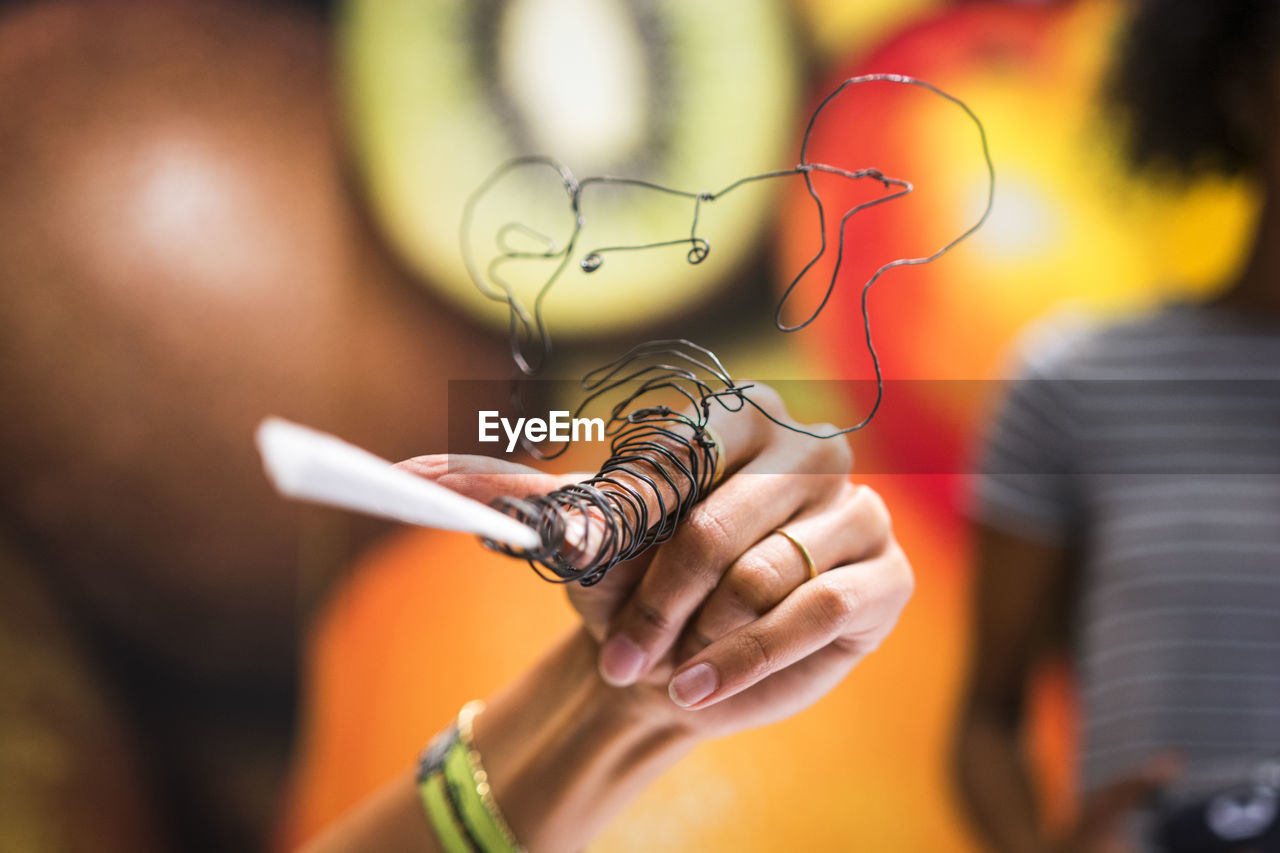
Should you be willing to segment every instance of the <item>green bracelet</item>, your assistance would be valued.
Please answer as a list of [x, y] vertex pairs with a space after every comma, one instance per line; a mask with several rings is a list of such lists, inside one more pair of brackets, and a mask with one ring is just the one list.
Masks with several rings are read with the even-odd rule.
[[474, 747], [473, 734], [474, 719], [486, 709], [482, 701], [474, 701], [462, 707], [457, 719], [458, 740], [455, 748], [445, 760], [445, 775], [459, 787], [462, 811], [469, 819], [468, 823], [477, 831], [477, 835], [486, 853], [526, 853], [503, 817], [494, 797], [478, 751]]
[[419, 782], [419, 793], [430, 823], [445, 853], [480, 853], [466, 828], [460, 821], [450, 796], [442, 773], [436, 772]]
[[480, 853], [480, 849], [473, 836], [461, 819], [458, 803], [444, 776], [443, 768], [446, 757], [458, 744], [458, 731], [456, 725], [451, 725], [441, 733], [421, 752], [416, 777], [419, 795], [429, 822], [439, 841], [444, 853]]
[[471, 702], [461, 710], [456, 722], [434, 739], [420, 758], [417, 776], [419, 792], [427, 816], [446, 853], [528, 853], [517, 841], [497, 806], [478, 752], [474, 747], [472, 735], [474, 718], [485, 709], [482, 702]]

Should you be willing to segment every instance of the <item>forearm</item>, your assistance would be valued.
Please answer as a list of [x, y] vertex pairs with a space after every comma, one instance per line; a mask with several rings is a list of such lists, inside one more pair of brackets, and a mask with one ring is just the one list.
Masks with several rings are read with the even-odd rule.
[[693, 737], [670, 723], [671, 714], [646, 713], [644, 703], [637, 698], [646, 688], [619, 689], [607, 686], [597, 675], [598, 646], [580, 630], [564, 640], [541, 665], [497, 696], [477, 722], [476, 741], [494, 777], [494, 793], [517, 837], [533, 851], [579, 850], [633, 795], [692, 748]]
[[[580, 850], [633, 795], [692, 748], [693, 737], [668, 722], [672, 715], [644, 713], [636, 688], [621, 690], [604, 685], [597, 673], [598, 646], [579, 630], [557, 644], [535, 668], [488, 701], [488, 709], [475, 720], [474, 742], [487, 771], [495, 800], [518, 840], [533, 852]], [[424, 814], [411, 773], [406, 773], [346, 818], [308, 849], [313, 853], [336, 853], [366, 849], [436, 851], [440, 849]]]
[[978, 712], [968, 714], [955, 746], [955, 770], [967, 815], [988, 849], [1002, 853], [1038, 853], [1051, 849], [1041, 827], [1033, 786], [1026, 765], [1017, 730], [993, 714]]
[[1035, 669], [1042, 660], [1061, 651], [1065, 637], [1061, 627], [1069, 622], [1070, 579], [1075, 573], [1067, 548], [1013, 536], [995, 527], [979, 525], [976, 538], [972, 664], [955, 755], [957, 781], [971, 821], [991, 849], [1005, 853], [1037, 853], [1062, 846], [1048, 838], [1040, 820], [1032, 777], [1028, 770], [1022, 735], [1028, 692]]

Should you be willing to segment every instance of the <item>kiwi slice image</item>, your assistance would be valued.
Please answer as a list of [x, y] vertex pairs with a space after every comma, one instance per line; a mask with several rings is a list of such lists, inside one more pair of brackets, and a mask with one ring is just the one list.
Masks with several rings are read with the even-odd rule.
[[[467, 313], [503, 327], [509, 322], [505, 307], [484, 298], [466, 274], [459, 246], [459, 223], [467, 197], [501, 165], [515, 156], [540, 155], [562, 162], [575, 176], [615, 175], [696, 192], [713, 191], [745, 175], [793, 166], [801, 71], [789, 4], [773, 0], [422, 0], [347, 0], [340, 9], [339, 31], [344, 110], [358, 175], [375, 220], [395, 252], [420, 280]], [[594, 247], [644, 244], [688, 237], [693, 210], [690, 201], [634, 186], [592, 185], [581, 196], [582, 231], [565, 271], [545, 300], [544, 311], [553, 335], [596, 336], [663, 319], [706, 298], [752, 257], [782, 187], [762, 185], [702, 208], [698, 230], [712, 248], [704, 263], [690, 264], [686, 246], [657, 249], [583, 263]], [[470, 226], [479, 265], [508, 247], [528, 248], [530, 255], [561, 247], [575, 224], [569, 198], [553, 170], [513, 170], [487, 193]], [[544, 259], [503, 269], [505, 280], [530, 304], [550, 272]]]

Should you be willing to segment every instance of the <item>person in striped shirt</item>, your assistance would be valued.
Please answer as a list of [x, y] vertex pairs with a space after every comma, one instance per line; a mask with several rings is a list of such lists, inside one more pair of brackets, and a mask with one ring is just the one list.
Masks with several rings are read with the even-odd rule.
[[[1274, 0], [1148, 0], [1138, 5], [1113, 71], [1112, 94], [1126, 115], [1134, 167], [1189, 177], [1207, 170], [1254, 176], [1266, 192], [1254, 244], [1238, 279], [1212, 302], [1170, 304], [1103, 326], [1061, 316], [1039, 324], [1024, 342], [1020, 368], [991, 425], [975, 490], [977, 593], [974, 658], [954, 753], [959, 790], [973, 824], [992, 850], [1023, 852], [1157, 850], [1151, 834], [1153, 794], [1191, 797], [1247, 778], [1253, 766], [1280, 753], [1280, 5]], [[1079, 766], [1080, 805], [1074, 825], [1064, 834], [1050, 834], [1039, 821], [1021, 738], [1028, 683], [1047, 654], [1068, 650], [1078, 685], [1081, 726]]]

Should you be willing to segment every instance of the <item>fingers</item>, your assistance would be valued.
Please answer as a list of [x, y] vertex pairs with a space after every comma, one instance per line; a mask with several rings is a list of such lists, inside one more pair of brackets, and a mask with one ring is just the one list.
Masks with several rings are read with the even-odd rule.
[[[600, 670], [606, 681], [616, 685], [628, 685], [644, 675], [669, 652], [693, 616], [735, 562], [768, 533], [803, 512], [832, 504], [846, 488], [852, 456], [844, 440], [824, 441], [782, 429], [756, 414], [767, 423], [768, 446], [694, 509], [669, 542], [658, 549], [647, 572], [621, 609], [601, 653]], [[771, 591], [776, 599], [785, 594]]]
[[417, 457], [396, 463], [396, 467], [425, 478], [486, 504], [501, 496], [524, 496], [552, 491], [559, 487], [587, 478], [584, 474], [552, 475], [524, 465], [484, 456], [471, 455], [437, 454]]
[[[611, 635], [601, 650], [600, 669], [605, 681], [620, 686], [629, 685], [642, 676], [668, 651], [706, 596], [717, 586], [726, 568], [753, 544], [761, 532], [783, 523], [802, 507], [806, 494], [797, 480], [775, 475], [767, 483], [754, 476], [736, 476], [721, 486], [713, 495], [694, 508], [669, 542], [658, 548], [647, 570], [614, 619]], [[756, 500], [760, 490], [769, 490], [769, 501]]]
[[[683, 660], [730, 632], [754, 620], [778, 604], [799, 585], [809, 580], [809, 567], [797, 546], [779, 534], [771, 533], [742, 555], [731, 567], [703, 605], [683, 638], [678, 660]], [[873, 490], [846, 482], [828, 511], [807, 515], [787, 523], [782, 527], [808, 550], [819, 573], [836, 566], [860, 561], [881, 553], [888, 545], [890, 534], [886, 510]]]
[[831, 644], [858, 659], [876, 648], [893, 627], [913, 588], [910, 568], [900, 548], [893, 542], [878, 556], [853, 565], [838, 567], [800, 586], [767, 614], [721, 637], [677, 669], [668, 685], [672, 700], [683, 707], [702, 708], [732, 696]]

